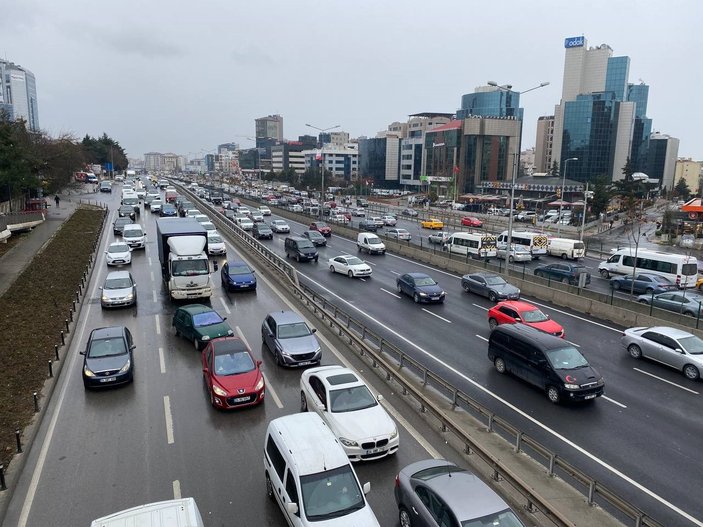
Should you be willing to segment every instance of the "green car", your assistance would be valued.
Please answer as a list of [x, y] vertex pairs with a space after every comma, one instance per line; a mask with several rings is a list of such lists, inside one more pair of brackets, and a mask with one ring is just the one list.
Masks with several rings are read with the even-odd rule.
[[220, 337], [233, 336], [234, 332], [226, 322], [226, 317], [222, 318], [218, 313], [209, 306], [198, 304], [190, 304], [178, 308], [174, 315], [172, 324], [175, 329], [176, 336], [181, 335], [192, 341], [196, 350], [200, 350], [204, 348], [210, 340]]

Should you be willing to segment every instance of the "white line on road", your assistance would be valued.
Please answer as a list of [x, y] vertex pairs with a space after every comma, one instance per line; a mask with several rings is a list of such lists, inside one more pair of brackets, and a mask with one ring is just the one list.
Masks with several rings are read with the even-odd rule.
[[638, 368], [632, 368], [636, 371], [645, 375], [649, 376], [676, 387], [694, 394], [699, 395], [699, 392], [690, 389], [680, 385], [668, 380], [655, 375], [651, 373], [645, 371]]
[[483, 306], [473, 303], [472, 305], [476, 307], [485, 311], [487, 311], [490, 309]]
[[174, 444], [173, 423], [170, 404], [170, 400], [169, 396], [164, 396], [164, 407], [166, 428], [167, 438], [167, 444]]
[[150, 278], [153, 283], [155, 280], [154, 274], [152, 270], [150, 273]]
[[567, 342], [572, 345], [578, 348], [581, 346], [571, 341], [565, 339], [566, 341]]
[[423, 311], [440, 319], [448, 323], [452, 323], [452, 321], [443, 317], [440, 316], [430, 311], [425, 308], [422, 308], [422, 312]]
[[382, 291], [388, 294], [397, 298], [401, 298], [401, 296], [393, 292], [387, 290], [383, 288], [380, 288]]
[[166, 371], [164, 356], [164, 351], [162, 347], [159, 347], [158, 351], [159, 355], [160, 371], [163, 375]]
[[[416, 349], [435, 362], [439, 364], [519, 415], [583, 455], [665, 506], [677, 514], [685, 518], [698, 527], [703, 527], [703, 521], [699, 520], [640, 483], [628, 476], [624, 473], [558, 432], [477, 382], [446, 362], [436, 357], [420, 346], [383, 323], [370, 317], [364, 310], [351, 304], [337, 294], [303, 273], [299, 273], [304, 277], [314, 283], [321, 289], [343, 302], [366, 318], [370, 319], [383, 328]], [[620, 332], [609, 327], [602, 326], [608, 329]], [[563, 313], [570, 316], [575, 316], [568, 313]], [[588, 320], [596, 325], [602, 325]], [[483, 337], [478, 337], [487, 340]]]
[[152, 265], [152, 260], [150, 256], [148, 258], [148, 264], [150, 268]]
[[400, 275], [401, 273], [391, 270], [390, 271], [391, 274]]
[[602, 395], [601, 398], [619, 406], [622, 408], [627, 408], [627, 406], [612, 399], [604, 395]]
[[488, 338], [485, 337], [477, 334], [475, 336], [482, 340], [486, 341], [487, 342], [488, 342]]
[[180, 481], [178, 480], [174, 480], [172, 484], [173, 490], [173, 495], [174, 499], [181, 499], [181, 492]]
[[365, 282], [366, 282], [366, 279], [362, 277], [359, 277], [359, 280]]
[[157, 293], [154, 289], [152, 292], [152, 294], [154, 303], [157, 303], [158, 299], [157, 297]]
[[[278, 408], [281, 409], [284, 407], [281, 400], [272, 386], [269, 382], [266, 376], [262, 373], [264, 378], [266, 387], [266, 391], [273, 399]], [[249, 345], [240, 327], [236, 325], [235, 329], [239, 337], [249, 350], [253, 349]]]
[[220, 300], [223, 306], [223, 307], [228, 315], [232, 313], [231, 312], [225, 301], [224, 297], [220, 297]]
[[160, 335], [161, 333], [159, 316], [157, 313], [155, 316], [155, 321], [156, 331], [157, 335]]

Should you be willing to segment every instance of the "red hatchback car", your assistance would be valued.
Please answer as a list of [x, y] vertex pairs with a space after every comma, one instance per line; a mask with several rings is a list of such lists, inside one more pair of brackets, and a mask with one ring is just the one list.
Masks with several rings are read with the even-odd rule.
[[230, 409], [255, 405], [263, 402], [265, 394], [265, 382], [260, 369], [261, 361], [253, 359], [250, 351], [242, 340], [236, 337], [225, 337], [212, 340], [202, 352], [202, 368], [204, 381], [210, 397], [210, 401], [213, 407], [220, 409]]
[[327, 237], [331, 236], [331, 231], [332, 233], [331, 227], [324, 222], [312, 222], [309, 226], [308, 230], [312, 230], [320, 232], [323, 236]]
[[549, 334], [564, 338], [565, 334], [563, 327], [541, 311], [538, 307], [523, 301], [501, 301], [488, 310], [488, 319], [490, 328], [494, 329], [497, 325], [521, 323], [535, 328]]
[[479, 218], [467, 216], [462, 218], [461, 223], [462, 226], [478, 227], [482, 227], [482, 222]]

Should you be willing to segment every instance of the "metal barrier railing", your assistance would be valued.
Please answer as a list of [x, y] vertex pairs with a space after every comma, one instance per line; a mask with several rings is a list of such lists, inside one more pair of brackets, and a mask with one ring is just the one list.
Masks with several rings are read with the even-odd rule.
[[[557, 525], [572, 525], [549, 500], [534, 493], [527, 482], [523, 482], [504, 464], [458, 426], [430, 399], [401, 374], [403, 368], [419, 378], [421, 386], [434, 388], [447, 399], [453, 408], [460, 408], [484, 423], [487, 431], [498, 434], [513, 443], [515, 452], [523, 452], [544, 466], [551, 477], [557, 475], [571, 482], [572, 486], [584, 494], [588, 504], [604, 506], [633, 521], [635, 527], [664, 527], [660, 523], [619, 495], [508, 422], [416, 360], [390, 341], [379, 335], [307, 285], [299, 283], [295, 269], [211, 206], [186, 189], [180, 188], [213, 214], [213, 219], [254, 253], [261, 256], [280, 276], [293, 292], [317, 317], [326, 322], [361, 356], [367, 356], [374, 368], [382, 368], [387, 383], [395, 383], [401, 387], [403, 395], [412, 397], [420, 406], [420, 412], [430, 412], [441, 424], [442, 431], [451, 433], [464, 443], [464, 453], [476, 453], [493, 471], [494, 479], [503, 478], [526, 499], [528, 511], [535, 506]], [[398, 367], [388, 363], [386, 357], [390, 358]]]

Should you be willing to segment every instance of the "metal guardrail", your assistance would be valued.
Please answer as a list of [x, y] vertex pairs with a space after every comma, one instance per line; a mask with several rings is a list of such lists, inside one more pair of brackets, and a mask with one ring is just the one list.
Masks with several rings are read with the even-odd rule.
[[[533, 510], [534, 505], [557, 525], [571, 525], [570, 521], [562, 516], [557, 508], [548, 500], [534, 493], [526, 482], [522, 482], [506, 466], [447, 417], [444, 412], [402, 375], [402, 369], [408, 370], [419, 378], [423, 387], [433, 387], [446, 398], [453, 408], [460, 408], [484, 423], [487, 431], [498, 434], [512, 443], [516, 453], [525, 453], [545, 467], [549, 476], [557, 476], [572, 483], [572, 487], [583, 493], [589, 505], [597, 505], [613, 510], [631, 520], [635, 527], [664, 527], [663, 525], [604, 485], [535, 440], [417, 361], [398, 347], [373, 331], [308, 286], [299, 284], [295, 269], [231, 221], [225, 218], [213, 207], [199, 199], [185, 188], [180, 189], [212, 213], [216, 222], [224, 227], [247, 247], [263, 257], [267, 263], [287, 281], [292, 292], [320, 318], [325, 321], [362, 356], [369, 356], [372, 367], [382, 369], [387, 383], [395, 383], [401, 387], [403, 395], [413, 397], [420, 405], [420, 412], [430, 412], [441, 424], [442, 431], [451, 433], [464, 443], [464, 453], [476, 453], [493, 471], [494, 479], [503, 478], [525, 498], [527, 510]], [[393, 361], [396, 367], [386, 361], [386, 357]]]

